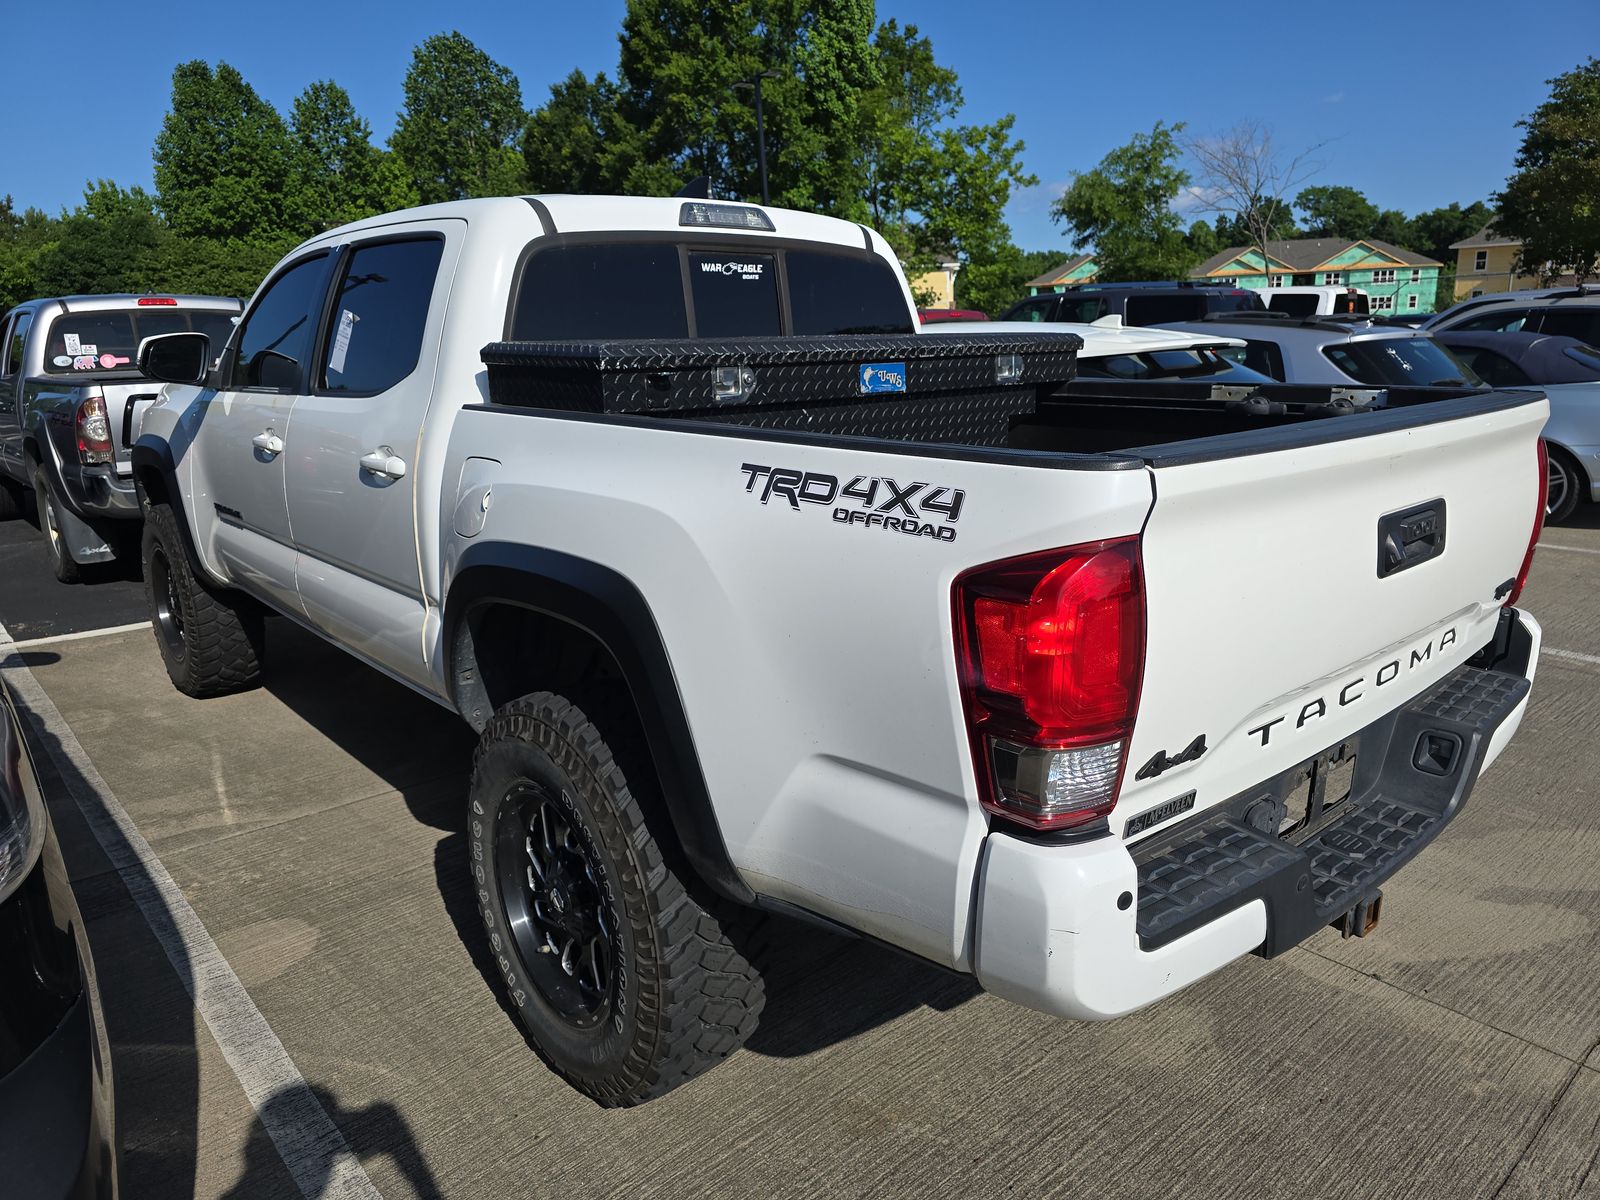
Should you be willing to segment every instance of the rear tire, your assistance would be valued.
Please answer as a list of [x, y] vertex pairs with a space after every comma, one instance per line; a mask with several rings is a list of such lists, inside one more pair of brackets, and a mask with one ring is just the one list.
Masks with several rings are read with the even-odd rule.
[[546, 1062], [571, 1085], [605, 1107], [629, 1106], [655, 1098], [700, 1074], [738, 1049], [754, 1029], [764, 1003], [764, 984], [749, 949], [764, 915], [692, 895], [652, 834], [634, 788], [653, 788], [648, 769], [638, 766], [630, 782], [600, 731], [579, 708], [563, 697], [539, 691], [502, 707], [485, 726], [475, 758], [467, 821], [473, 882], [489, 943], [519, 1022]]
[[25, 509], [25, 499], [23, 487], [10, 479], [0, 479], [0, 520], [8, 520], [23, 516]]
[[53, 572], [58, 581], [67, 584], [80, 583], [82, 576], [80, 566], [71, 558], [62, 529], [61, 508], [42, 466], [35, 468], [33, 480], [41, 532], [45, 534]]
[[158, 647], [172, 683], [187, 696], [208, 697], [246, 690], [259, 684], [264, 640], [263, 615], [243, 596], [214, 589], [194, 576], [174, 512], [167, 504], [152, 505], [146, 516], [142, 540], [142, 561], [145, 590]]
[[1560, 447], [1547, 443], [1549, 481], [1545, 519], [1547, 524], [1560, 524], [1571, 518], [1585, 494], [1588, 486], [1581, 469], [1572, 455]]

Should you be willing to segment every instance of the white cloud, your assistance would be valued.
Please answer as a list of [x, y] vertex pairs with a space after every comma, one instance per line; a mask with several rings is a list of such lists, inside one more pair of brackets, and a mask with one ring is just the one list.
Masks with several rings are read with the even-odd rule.
[[1345, 98], [1346, 93], [1342, 90], [1325, 95], [1321, 99], [1321, 103], [1330, 105], [1341, 103]]

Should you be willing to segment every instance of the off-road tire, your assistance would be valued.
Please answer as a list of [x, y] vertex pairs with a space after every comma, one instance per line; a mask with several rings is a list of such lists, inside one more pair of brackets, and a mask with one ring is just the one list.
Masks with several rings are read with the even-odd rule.
[[[659, 819], [660, 804], [641, 805], [641, 797], [654, 800], [655, 781], [647, 759], [625, 744], [617, 756], [595, 724], [570, 699], [539, 691], [499, 708], [483, 731], [475, 757], [469, 801], [468, 832], [473, 884], [493, 957], [505, 984], [511, 1008], [542, 1058], [570, 1084], [604, 1107], [629, 1106], [653, 1099], [699, 1075], [738, 1049], [756, 1026], [766, 996], [755, 949], [764, 929], [765, 915], [701, 894], [701, 885], [679, 864], [668, 831], [653, 835], [650, 821]], [[611, 990], [591, 1027], [581, 1027], [555, 1007], [528, 968], [524, 948], [507, 915], [506, 885], [497, 866], [497, 848], [521, 837], [516, 799], [526, 802], [530, 787], [556, 804], [598, 866], [600, 904], [612, 906], [616, 930]], [[632, 741], [637, 724], [606, 722], [608, 733]], [[617, 758], [630, 764], [627, 777]]]
[[1562, 487], [1558, 497], [1555, 489], [1551, 489], [1551, 498], [1554, 502], [1547, 507], [1545, 519], [1547, 524], [1560, 524], [1571, 518], [1588, 490], [1588, 483], [1576, 460], [1562, 448], [1546, 443], [1552, 484], [1558, 472], [1562, 480]]
[[20, 517], [25, 513], [25, 500], [24, 489], [14, 481], [0, 478], [0, 520], [8, 520]]
[[57, 580], [66, 584], [80, 583], [82, 576], [81, 566], [71, 558], [61, 526], [60, 514], [62, 510], [59, 499], [55, 496], [42, 466], [35, 468], [33, 478], [40, 531], [45, 537], [53, 572]]
[[247, 598], [216, 589], [194, 576], [175, 515], [169, 505], [160, 504], [149, 507], [143, 530], [141, 552], [145, 591], [158, 647], [172, 683], [182, 692], [193, 697], [210, 697], [249, 689], [259, 684], [264, 643], [264, 616]]

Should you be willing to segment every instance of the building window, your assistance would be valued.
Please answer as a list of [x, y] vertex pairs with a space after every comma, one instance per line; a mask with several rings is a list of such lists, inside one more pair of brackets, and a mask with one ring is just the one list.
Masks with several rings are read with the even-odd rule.
[[1484, 293], [1483, 289], [1479, 288], [1480, 289], [1472, 289], [1470, 293], [1470, 297], [1473, 298], [1481, 297]]
[[1343, 283], [1343, 273], [1339, 271], [1333, 271], [1324, 273], [1324, 285], [1338, 285]]
[[1237, 277], [1220, 277], [1215, 280], [1217, 284], [1228, 286], [1238, 286], [1238, 281]]
[[1394, 309], [1394, 304], [1395, 298], [1391, 295], [1385, 296], [1375, 296], [1369, 298], [1369, 307], [1371, 311], [1389, 311]]
[[1478, 273], [1486, 272], [1487, 267], [1487, 250], [1480, 250], [1475, 253], [1474, 271]]
[[1274, 274], [1269, 276], [1269, 286], [1274, 287], [1280, 287], [1284, 286], [1284, 275], [1280, 274]]
[[1419, 297], [1415, 294], [1410, 294], [1407, 298], [1406, 308], [1410, 310], [1414, 310], [1418, 308], [1419, 304]]
[[1373, 270], [1372, 282], [1377, 283], [1394, 283], [1396, 275], [1394, 268], [1381, 268]]
[[1411, 282], [1414, 283], [1420, 282], [1422, 276], [1422, 272], [1420, 268], [1413, 268], [1411, 271]]

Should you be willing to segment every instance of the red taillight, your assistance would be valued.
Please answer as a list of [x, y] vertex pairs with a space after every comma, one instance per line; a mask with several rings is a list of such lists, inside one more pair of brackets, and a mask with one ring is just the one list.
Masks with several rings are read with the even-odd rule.
[[1536, 509], [1532, 531], [1525, 555], [1512, 587], [1504, 602], [1505, 607], [1512, 607], [1522, 594], [1529, 576], [1536, 548], [1542, 532], [1548, 498], [1548, 451], [1544, 439], [1540, 438], [1537, 443], [1537, 464], [1538, 476]]
[[90, 395], [81, 401], [77, 407], [75, 420], [78, 454], [80, 462], [88, 465], [110, 463], [114, 456], [109, 422], [103, 398], [99, 395]]
[[985, 565], [961, 575], [954, 586], [964, 696], [983, 803], [993, 811], [1038, 829], [1074, 828], [1097, 820], [1114, 808], [1139, 697], [1145, 640], [1145, 603], [1138, 539], [1132, 538], [1084, 545]]
[[175, 298], [167, 297], [144, 296], [137, 299], [137, 306], [176, 306], [177, 302]]

